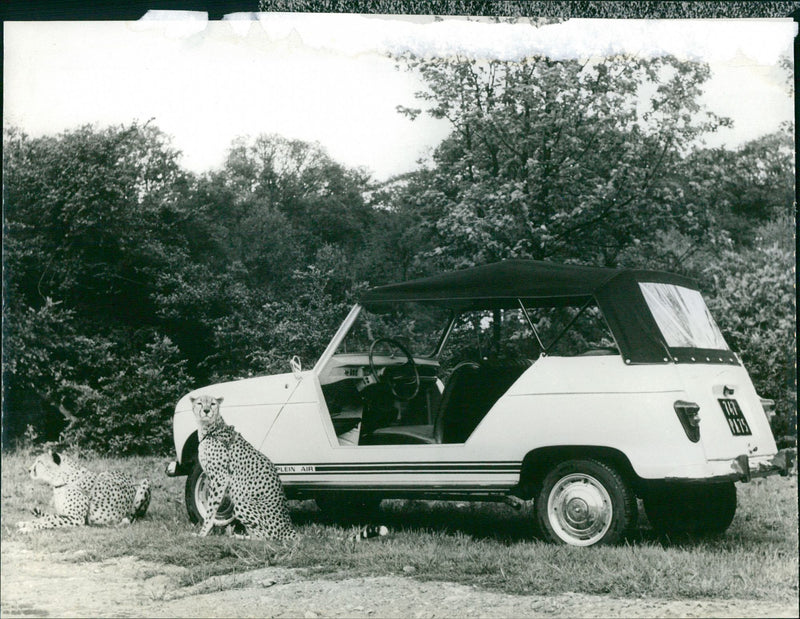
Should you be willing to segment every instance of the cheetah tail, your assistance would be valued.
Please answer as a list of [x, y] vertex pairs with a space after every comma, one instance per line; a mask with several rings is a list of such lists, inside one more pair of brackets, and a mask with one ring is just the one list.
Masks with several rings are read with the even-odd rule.
[[143, 479], [137, 489], [132, 507], [131, 522], [145, 515], [150, 502], [151, 494], [150, 483], [148, 479]]

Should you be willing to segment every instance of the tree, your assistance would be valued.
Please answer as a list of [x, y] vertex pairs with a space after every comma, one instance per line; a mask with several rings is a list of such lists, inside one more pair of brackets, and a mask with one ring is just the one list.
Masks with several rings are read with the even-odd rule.
[[373, 211], [373, 222], [364, 248], [354, 256], [356, 278], [377, 285], [401, 281], [428, 274], [425, 264], [420, 264], [415, 260], [421, 249], [426, 247], [429, 237], [425, 229], [427, 218], [426, 203], [419, 198], [427, 189], [420, 172], [402, 175], [370, 186], [367, 195], [367, 202]]
[[354, 302], [361, 286], [353, 284], [347, 274], [348, 260], [342, 249], [327, 245], [320, 248], [313, 262], [305, 267], [295, 269], [290, 279], [288, 293], [279, 297], [273, 297], [259, 306], [238, 304], [230, 307], [228, 312], [211, 321], [213, 338], [209, 356], [204, 363], [212, 380], [216, 381], [268, 373], [283, 373], [288, 371], [290, 358], [298, 356], [307, 368], [315, 362]]
[[363, 245], [365, 230], [369, 227], [371, 211], [364, 202], [363, 195], [368, 179], [365, 171], [351, 170], [333, 161], [319, 145], [284, 138], [274, 134], [260, 136], [252, 140], [239, 139], [233, 143], [224, 167], [224, 183], [233, 195], [235, 212], [248, 214], [241, 221], [246, 226], [263, 217], [275, 217], [278, 212], [291, 224], [294, 233], [305, 250], [304, 257], [311, 258], [320, 246], [326, 243], [341, 246], [351, 250]]
[[[186, 256], [187, 245], [181, 224], [188, 214], [182, 209], [190, 180], [177, 163], [178, 153], [171, 148], [167, 139], [155, 126], [135, 124], [101, 129], [87, 126], [55, 136], [32, 139], [13, 128], [4, 135], [4, 267], [7, 277], [4, 288], [4, 444], [11, 438], [8, 433], [30, 423], [49, 438], [63, 430], [86, 433], [98, 420], [95, 413], [126, 397], [124, 391], [114, 392], [111, 376], [139, 371], [139, 356], [146, 346], [142, 337], [162, 338], [157, 310], [158, 286], [166, 282], [161, 274], [170, 272]], [[175, 391], [151, 390], [149, 406], [162, 410], [174, 404]], [[93, 444], [110, 448], [109, 438], [102, 426], [94, 429]], [[174, 389], [185, 389], [186, 383], [179, 375], [164, 373]], [[177, 355], [171, 369], [183, 368]], [[104, 399], [95, 401], [92, 394], [101, 394]]]
[[103, 321], [111, 312], [129, 323], [138, 323], [155, 313], [151, 300], [153, 274], [166, 269], [174, 253], [181, 250], [179, 197], [188, 184], [177, 162], [178, 153], [169, 147], [167, 139], [156, 127], [134, 124], [128, 127], [113, 127], [101, 130], [88, 126], [56, 136], [33, 139], [13, 130], [6, 135], [4, 154], [5, 190], [5, 227], [9, 242], [7, 259], [15, 302], [38, 307], [51, 297]]
[[[794, 146], [791, 126], [784, 126], [781, 130], [750, 141], [734, 150], [721, 149], [697, 150], [685, 159], [686, 177], [691, 180], [686, 196], [694, 210], [703, 211], [713, 218], [713, 225], [719, 230], [724, 230], [732, 241], [739, 246], [749, 247], [753, 245], [755, 229], [768, 221], [783, 218], [792, 211], [794, 192], [794, 172], [793, 168]], [[697, 184], [697, 179], [702, 179], [703, 185]]]
[[[424, 60], [405, 56], [404, 65], [420, 73], [428, 89], [417, 94], [431, 116], [448, 119], [454, 131], [435, 151], [433, 169], [426, 173], [427, 189], [418, 202], [426, 201], [431, 244], [422, 257], [439, 262], [440, 268], [466, 266], [512, 257], [580, 261], [614, 266], [625, 249], [653, 236], [654, 231], [690, 220], [676, 182], [677, 166], [696, 138], [729, 122], [703, 110], [697, 101], [709, 67], [668, 57], [649, 59], [614, 57], [593, 62], [559, 61], [539, 57], [517, 62], [482, 62], [460, 58]], [[422, 110], [399, 108], [413, 119]]]
[[[373, 213], [362, 197], [366, 176], [333, 162], [319, 146], [272, 136], [234, 142], [223, 169], [196, 178], [182, 170], [167, 138], [152, 124], [100, 128], [87, 126], [57, 135], [33, 139], [16, 130], [6, 130], [4, 156], [6, 285], [4, 304], [6, 395], [5, 428], [18, 436], [29, 422], [50, 439], [62, 431], [73, 440], [100, 448], [123, 450], [126, 440], [111, 440], [110, 434], [151, 436], [157, 413], [131, 412], [128, 393], [151, 394], [146, 409], [164, 414], [187, 384], [272, 369], [278, 362], [260, 365], [262, 357], [281, 358], [291, 347], [273, 332], [271, 320], [293, 321], [319, 349], [323, 335], [313, 330], [322, 310], [315, 303], [296, 304], [305, 295], [295, 274], [329, 254], [339, 258], [323, 267], [328, 282], [325, 293], [333, 306], [348, 296], [355, 282], [353, 255], [364, 243]], [[153, 341], [170, 360], [169, 382], [161, 383], [145, 369], [157, 363]]]
[[[313, 348], [319, 352], [325, 343], [314, 307], [296, 303], [308, 293], [300, 286], [297, 273], [319, 266], [326, 274], [325, 293], [332, 304], [342, 303], [358, 280], [355, 264], [373, 223], [373, 209], [363, 200], [366, 179], [361, 171], [350, 170], [332, 161], [320, 146], [273, 135], [235, 140], [221, 170], [201, 176], [189, 198], [193, 238], [203, 239], [197, 249], [191, 242], [188, 262], [174, 272], [161, 275], [172, 284], [159, 287], [165, 292], [158, 300], [160, 315], [171, 324], [168, 331], [188, 357], [193, 373], [204, 381], [241, 376], [279, 368], [285, 371], [289, 352], [276, 335], [284, 312], [295, 312], [296, 327], [315, 333]], [[320, 259], [328, 254], [337, 256], [336, 262]]]

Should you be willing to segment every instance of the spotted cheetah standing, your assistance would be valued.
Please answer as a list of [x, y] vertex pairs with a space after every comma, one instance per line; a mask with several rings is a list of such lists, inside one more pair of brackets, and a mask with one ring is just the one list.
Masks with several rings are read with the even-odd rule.
[[222, 399], [203, 395], [191, 399], [194, 414], [198, 424], [198, 460], [209, 481], [209, 502], [205, 520], [198, 535], [205, 536], [210, 532], [220, 504], [227, 492], [234, 507], [234, 515], [245, 528], [248, 535], [260, 538], [284, 539], [296, 537], [296, 532], [290, 518], [282, 485], [275, 466], [268, 458], [244, 439], [240, 433], [222, 419], [219, 408]]
[[50, 484], [53, 488], [53, 498], [56, 514], [46, 514], [37, 508], [33, 510], [36, 519], [18, 523], [19, 531], [27, 533], [35, 530], [73, 526], [127, 524], [141, 517], [146, 513], [150, 500], [150, 482], [144, 478], [137, 488], [131, 476], [115, 471], [105, 471], [95, 474], [63, 454], [48, 451], [37, 458], [29, 469], [31, 478]]

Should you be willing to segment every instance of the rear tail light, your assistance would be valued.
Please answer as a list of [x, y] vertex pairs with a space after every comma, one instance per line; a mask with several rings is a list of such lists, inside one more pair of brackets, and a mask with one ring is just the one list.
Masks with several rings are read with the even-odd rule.
[[760, 398], [760, 401], [763, 409], [768, 420], [771, 422], [776, 413], [775, 410], [775, 401], [770, 399]]
[[698, 442], [700, 437], [700, 430], [699, 426], [700, 420], [699, 411], [700, 407], [696, 403], [679, 400], [674, 403], [674, 408], [686, 434], [690, 441], [694, 442]]

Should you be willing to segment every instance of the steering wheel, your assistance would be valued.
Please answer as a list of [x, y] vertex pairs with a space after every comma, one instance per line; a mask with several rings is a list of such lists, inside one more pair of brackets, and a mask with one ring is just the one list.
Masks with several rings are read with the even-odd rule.
[[[398, 400], [408, 401], [414, 398], [419, 391], [420, 385], [419, 373], [413, 357], [406, 347], [397, 340], [389, 338], [378, 338], [371, 343], [368, 356], [371, 375], [377, 381], [383, 379], [388, 382], [392, 393]], [[374, 363], [374, 350], [379, 343], [386, 343], [398, 349], [406, 356], [407, 360], [404, 364], [391, 368], [391, 372], [385, 372], [380, 379]], [[402, 389], [398, 389], [399, 385], [405, 388], [414, 388], [410, 394], [404, 394]], [[387, 374], [393, 374], [386, 379]]]

